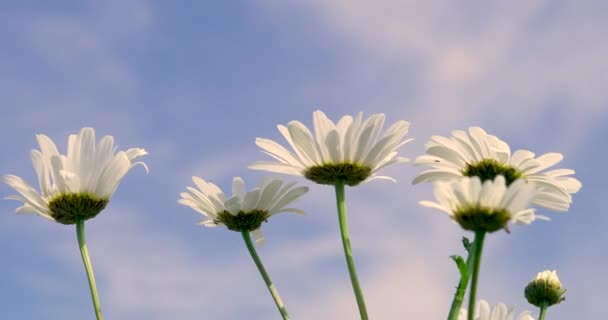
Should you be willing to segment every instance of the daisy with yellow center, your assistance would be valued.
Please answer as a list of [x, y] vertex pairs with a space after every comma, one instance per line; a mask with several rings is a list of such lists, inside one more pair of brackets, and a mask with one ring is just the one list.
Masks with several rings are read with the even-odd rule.
[[341, 237], [346, 261], [349, 272], [361, 319], [367, 320], [368, 316], [362, 291], [358, 279], [351, 247], [346, 215], [345, 192], [345, 185], [354, 186], [375, 179], [386, 179], [394, 181], [391, 177], [376, 175], [379, 170], [391, 164], [407, 162], [407, 158], [397, 156], [399, 148], [412, 140], [403, 140], [409, 129], [409, 123], [405, 121], [398, 121], [382, 133], [385, 120], [385, 114], [375, 114], [364, 120], [362, 112], [354, 117], [349, 115], [344, 116], [335, 124], [322, 111], [318, 110], [313, 113], [314, 134], [299, 121], [290, 121], [287, 126], [277, 125], [278, 129], [293, 151], [288, 150], [277, 142], [262, 138], [257, 138], [256, 143], [264, 152], [278, 162], [257, 162], [251, 165], [251, 169], [268, 171], [300, 176], [319, 184], [335, 186]]
[[187, 187], [187, 192], [183, 192], [178, 202], [191, 208], [206, 217], [199, 224], [209, 227], [225, 226], [230, 230], [241, 233], [243, 239], [252, 257], [268, 288], [283, 319], [289, 319], [287, 311], [274, 285], [271, 281], [257, 253], [250, 236], [252, 233], [257, 243], [262, 243], [264, 239], [260, 230], [261, 224], [276, 214], [283, 212], [304, 213], [301, 209], [293, 208], [287, 206], [295, 201], [308, 191], [308, 187], [303, 186], [295, 187], [295, 182], [285, 184], [280, 178], [270, 178], [264, 179], [252, 190], [247, 191], [244, 180], [239, 177], [234, 178], [232, 184], [232, 196], [227, 197], [218, 186], [199, 177], [191, 177], [196, 187]]
[[67, 154], [60, 154], [55, 144], [48, 136], [42, 134], [36, 135], [41, 150], [31, 150], [31, 159], [38, 178], [39, 191], [21, 178], [14, 175], [4, 175], [3, 182], [20, 193], [6, 198], [19, 201], [24, 204], [16, 209], [17, 213], [34, 213], [52, 221], [67, 225], [76, 224], [78, 242], [89, 281], [93, 303], [97, 319], [102, 319], [101, 310], [94, 277], [84, 237], [84, 221], [93, 218], [105, 208], [122, 179], [130, 169], [137, 165], [141, 165], [147, 170], [146, 164], [135, 161], [148, 153], [142, 148], [132, 148], [125, 151], [117, 151], [112, 136], [106, 135], [97, 143], [94, 128], [82, 128], [79, 133], [70, 135], [68, 139]]
[[[504, 176], [500, 175], [493, 180], [486, 180], [483, 184], [479, 177], [467, 177], [446, 182], [435, 182], [434, 191], [437, 202], [421, 201], [421, 205], [437, 209], [444, 212], [464, 229], [475, 232], [475, 239], [470, 246], [468, 263], [459, 265], [459, 268], [465, 268], [461, 282], [466, 284], [470, 274], [471, 278], [469, 305], [469, 320], [474, 320], [473, 316], [477, 286], [484, 240], [486, 234], [505, 229], [508, 233], [508, 223], [528, 224], [536, 219], [534, 211], [528, 208], [530, 202], [539, 191], [532, 185], [520, 179], [508, 185]], [[464, 290], [460, 285], [454, 300], [458, 303], [453, 303], [450, 313], [450, 319], [454, 319], [460, 307]]]
[[456, 178], [477, 176], [483, 181], [492, 180], [499, 175], [504, 176], [508, 185], [519, 179], [523, 179], [531, 183], [539, 189], [532, 203], [555, 211], [567, 211], [572, 201], [572, 194], [576, 193], [582, 186], [579, 180], [572, 177], [574, 170], [566, 169], [546, 170], [562, 161], [563, 157], [560, 153], [549, 153], [536, 157], [533, 152], [526, 150], [518, 150], [512, 153], [508, 144], [478, 127], [470, 127], [468, 132], [457, 130], [452, 132], [452, 137], [433, 136], [426, 146], [426, 154], [417, 158], [415, 164], [430, 167], [414, 179], [413, 183], [443, 181]]

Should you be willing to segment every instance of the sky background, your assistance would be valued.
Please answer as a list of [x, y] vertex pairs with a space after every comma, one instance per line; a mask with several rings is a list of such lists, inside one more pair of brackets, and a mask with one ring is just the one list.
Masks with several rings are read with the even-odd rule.
[[[126, 320], [279, 319], [273, 303], [237, 232], [198, 227], [199, 214], [176, 202], [194, 174], [229, 190], [232, 177], [241, 175], [250, 187], [269, 174], [247, 170], [248, 163], [269, 159], [253, 144], [257, 136], [283, 141], [275, 126], [296, 119], [311, 127], [313, 110], [321, 109], [334, 121], [346, 114], [386, 113], [388, 125], [403, 119], [412, 123], [408, 136], [416, 140], [401, 149], [400, 155], [413, 158], [422, 153], [429, 136], [477, 125], [507, 141], [513, 150], [523, 148], [537, 153], [562, 152], [566, 157], [559, 167], [575, 169], [583, 185], [568, 213], [560, 214], [539, 210], [553, 221], [512, 227], [512, 233], [497, 232], [486, 238], [479, 297], [539, 313], [523, 298], [523, 288], [540, 270], [555, 269], [567, 289], [567, 301], [549, 310], [549, 319], [607, 319], [608, 218], [603, 201], [607, 191], [608, 172], [603, 169], [608, 131], [608, 40], [608, 1], [425, 1], [291, 0], [227, 1], [25, 1], [1, 1], [0, 20], [0, 149], [0, 174], [14, 173], [37, 185], [28, 151], [37, 147], [35, 133], [48, 134], [64, 152], [68, 135], [87, 125], [95, 128], [98, 136], [113, 134], [120, 148], [143, 147], [150, 153], [144, 160], [151, 172], [136, 167], [125, 177], [104, 213], [87, 223], [87, 237], [105, 318]], [[464, 253], [459, 238], [469, 235], [439, 212], [418, 206], [418, 200], [433, 200], [430, 184], [411, 186], [411, 180], [421, 169], [404, 163], [381, 170], [399, 182], [376, 181], [347, 190], [351, 236], [360, 279], [372, 319], [445, 319], [459, 275], [448, 256]], [[258, 250], [294, 319], [357, 319], [357, 311], [340, 244], [333, 190], [298, 178], [283, 177], [310, 186], [310, 192], [296, 203], [308, 216], [279, 215], [263, 226], [268, 243]], [[94, 319], [89, 292], [76, 241], [75, 227], [52, 223], [34, 215], [15, 215], [16, 201], [0, 201], [0, 319]], [[3, 185], [2, 197], [15, 193]]]

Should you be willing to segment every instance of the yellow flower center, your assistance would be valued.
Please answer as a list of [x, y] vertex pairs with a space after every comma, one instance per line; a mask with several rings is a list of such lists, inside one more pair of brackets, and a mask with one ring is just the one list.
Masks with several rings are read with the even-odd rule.
[[267, 211], [258, 210], [254, 210], [250, 212], [245, 212], [241, 211], [236, 215], [234, 215], [229, 212], [225, 210], [225, 211], [219, 213], [217, 218], [215, 220], [216, 223], [221, 223], [227, 226], [229, 230], [240, 232], [244, 230], [252, 231], [260, 228], [261, 224], [267, 220], [269, 216]]
[[488, 180], [492, 181], [497, 177], [495, 176], [501, 175], [505, 177], [506, 185], [509, 186], [513, 182], [518, 179], [524, 177], [522, 173], [518, 170], [510, 166], [507, 166], [494, 159], [485, 159], [480, 162], [473, 164], [467, 164], [462, 172], [463, 176], [471, 177], [476, 176], [480, 178], [481, 182]]
[[94, 217], [98, 214], [105, 208], [110, 199], [100, 198], [91, 193], [68, 193], [66, 194], [62, 194], [52, 199], [49, 203], [49, 208], [51, 212], [51, 216], [58, 222], [67, 225], [76, 223], [80, 219], [86, 220]]
[[342, 180], [347, 185], [354, 186], [359, 184], [368, 178], [371, 174], [371, 168], [359, 164], [346, 162], [335, 164], [331, 163], [312, 167], [306, 169], [304, 176], [308, 179], [319, 184], [334, 185], [337, 181]]
[[454, 219], [461, 225], [463, 229], [473, 231], [484, 231], [490, 233], [502, 229], [504, 229], [508, 231], [507, 224], [511, 217], [508, 211], [504, 209], [491, 209], [478, 206], [473, 206], [469, 207], [461, 208], [454, 212]]

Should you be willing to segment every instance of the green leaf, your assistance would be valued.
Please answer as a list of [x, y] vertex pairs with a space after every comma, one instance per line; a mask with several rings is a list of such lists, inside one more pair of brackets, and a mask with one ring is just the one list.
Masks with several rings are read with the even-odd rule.
[[465, 249], [469, 254], [472, 247], [472, 244], [470, 240], [466, 237], [463, 237], [462, 239], [462, 243]]
[[454, 255], [450, 257], [452, 258], [452, 259], [456, 264], [459, 270], [462, 279], [463, 278], [467, 278], [468, 280], [468, 268], [467, 264], [463, 258], [464, 257], [462, 257], [458, 255]]

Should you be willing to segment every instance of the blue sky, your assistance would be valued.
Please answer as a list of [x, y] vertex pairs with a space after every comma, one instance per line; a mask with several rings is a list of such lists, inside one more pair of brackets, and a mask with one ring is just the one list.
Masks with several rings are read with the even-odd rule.
[[[297, 120], [311, 126], [313, 110], [322, 109], [333, 119], [353, 113], [386, 113], [389, 123], [403, 119], [412, 122], [409, 136], [417, 139], [403, 148], [400, 154], [411, 158], [422, 153], [428, 137], [477, 124], [508, 142], [512, 148], [565, 154], [561, 167], [574, 169], [584, 185], [567, 214], [545, 212], [553, 221], [512, 228], [512, 234], [499, 233], [488, 236], [481, 276], [480, 297], [534, 311], [523, 298], [523, 286], [540, 271], [554, 268], [568, 289], [566, 302], [549, 310], [551, 320], [607, 318], [606, 301], [608, 224], [602, 197], [608, 192], [606, 171], [602, 169], [608, 116], [608, 43], [604, 39], [608, 24], [608, 4], [603, 1], [474, 1], [466, 5], [442, 1], [208, 1], [186, 2], [110, 1], [7, 1], [0, 13], [0, 109], [1, 173], [13, 173], [35, 183], [29, 156], [37, 133], [46, 133], [64, 150], [68, 135], [87, 125], [114, 136], [120, 148], [143, 147], [151, 153], [145, 158], [150, 174], [137, 167], [125, 177], [106, 210], [87, 225], [88, 240], [106, 319], [273, 319], [279, 316], [238, 234], [219, 229], [204, 229], [196, 225], [199, 214], [175, 202], [194, 174], [228, 189], [233, 176], [241, 176], [252, 186], [266, 173], [248, 171], [247, 164], [267, 158], [253, 144], [257, 136], [281, 141], [275, 125]], [[464, 232], [439, 213], [418, 206], [417, 201], [433, 199], [430, 185], [413, 186], [409, 183], [420, 169], [407, 164], [386, 168], [382, 173], [395, 177], [399, 183], [376, 181], [347, 191], [353, 247], [372, 319], [444, 319], [458, 275], [447, 256], [462, 252], [459, 242]], [[92, 309], [73, 227], [54, 224], [34, 215], [15, 216], [16, 201], [0, 201], [0, 250], [5, 254], [0, 265], [0, 314], [7, 319], [93, 319]], [[260, 252], [294, 319], [355, 319], [357, 313], [341, 252], [332, 189], [298, 180], [312, 188], [298, 203], [308, 216], [280, 215], [264, 226], [267, 243]], [[5, 186], [1, 194], [9, 196], [14, 192]]]

